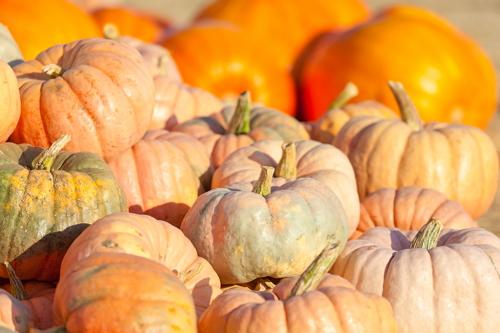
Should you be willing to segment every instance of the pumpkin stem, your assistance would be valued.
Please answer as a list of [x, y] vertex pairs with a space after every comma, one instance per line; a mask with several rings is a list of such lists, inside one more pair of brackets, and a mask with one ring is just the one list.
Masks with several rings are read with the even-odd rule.
[[245, 91], [239, 96], [234, 114], [229, 123], [228, 132], [238, 135], [244, 134], [248, 134], [250, 131], [250, 111], [251, 113], [250, 104], [250, 91]]
[[6, 261], [4, 263], [12, 290], [11, 290], [13, 295], [19, 300], [25, 300], [28, 298], [25, 290], [23, 286], [22, 282], [18, 277], [10, 263]]
[[429, 250], [437, 246], [440, 234], [443, 228], [443, 224], [439, 220], [435, 218], [431, 218], [426, 224], [421, 227], [414, 238], [411, 243], [410, 248], [421, 248]]
[[388, 84], [398, 104], [402, 120], [410, 126], [414, 131], [418, 131], [422, 129], [423, 125], [418, 113], [418, 111], [415, 105], [406, 91], [402, 83], [401, 82], [389, 81]]
[[276, 177], [282, 177], [288, 180], [292, 180], [296, 179], [297, 175], [296, 149], [296, 144], [292, 142], [290, 143], [286, 143], [282, 145], [282, 156], [276, 169], [275, 174]]
[[43, 170], [50, 171], [53, 164], [57, 155], [71, 139], [70, 135], [65, 134], [59, 138], [54, 142], [52, 144], [49, 148], [42, 151], [32, 162], [32, 170]]
[[345, 104], [358, 95], [359, 91], [357, 87], [354, 83], [350, 82], [348, 82], [341, 92], [337, 95], [336, 99], [333, 101], [328, 110], [329, 111], [330, 111], [342, 108]]
[[42, 72], [50, 76], [50, 77], [55, 78], [61, 75], [62, 73], [62, 69], [59, 65], [55, 64], [49, 64], [42, 67]]
[[298, 296], [315, 289], [319, 284], [325, 275], [331, 268], [340, 253], [340, 244], [334, 237], [321, 252], [312, 262], [301, 275], [292, 290], [288, 297]]
[[103, 27], [103, 34], [106, 39], [116, 40], [119, 36], [120, 38], [120, 33], [118, 28], [115, 24], [111, 23], [105, 23]]
[[263, 166], [258, 180], [256, 182], [254, 186], [252, 191], [265, 197], [271, 193], [272, 179], [273, 179], [274, 169], [273, 167], [265, 166]]

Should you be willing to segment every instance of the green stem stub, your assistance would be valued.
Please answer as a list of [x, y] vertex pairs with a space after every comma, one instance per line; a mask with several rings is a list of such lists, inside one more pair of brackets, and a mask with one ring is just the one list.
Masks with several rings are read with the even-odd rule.
[[229, 125], [228, 132], [238, 135], [247, 134], [251, 131], [250, 124], [250, 115], [251, 111], [250, 104], [250, 91], [245, 91], [239, 96], [234, 114], [231, 119]]
[[4, 265], [6, 269], [11, 287], [13, 296], [22, 301], [28, 299], [27, 294], [20, 279], [18, 277], [13, 268], [9, 262], [4, 262]]
[[49, 148], [42, 151], [32, 162], [32, 170], [43, 170], [50, 171], [54, 162], [56, 157], [64, 147], [71, 139], [71, 136], [66, 134], [57, 139]]
[[357, 87], [354, 83], [350, 82], [348, 82], [344, 88], [338, 95], [334, 101], [333, 101], [328, 110], [329, 111], [339, 109], [346, 105], [351, 99], [357, 96], [359, 92]]
[[419, 131], [424, 127], [418, 113], [417, 109], [410, 97], [404, 88], [403, 84], [401, 82], [389, 81], [388, 84], [398, 104], [399, 110], [400, 110], [401, 118], [405, 123], [409, 125], [412, 130]]
[[252, 191], [265, 197], [271, 193], [272, 183], [274, 171], [274, 168], [272, 167], [267, 166], [263, 166], [258, 180], [255, 183]]
[[312, 262], [301, 275], [292, 289], [289, 297], [298, 296], [312, 290], [316, 289], [326, 273], [330, 270], [341, 251], [340, 244], [334, 237], [316, 258]]
[[440, 234], [443, 228], [442, 224], [439, 220], [435, 218], [431, 218], [430, 221], [421, 227], [414, 238], [411, 243], [410, 248], [421, 248], [429, 250], [437, 246]]
[[296, 146], [292, 141], [291, 143], [287, 143], [283, 144], [282, 149], [282, 156], [276, 169], [275, 176], [284, 178], [288, 180], [295, 180], [297, 176]]

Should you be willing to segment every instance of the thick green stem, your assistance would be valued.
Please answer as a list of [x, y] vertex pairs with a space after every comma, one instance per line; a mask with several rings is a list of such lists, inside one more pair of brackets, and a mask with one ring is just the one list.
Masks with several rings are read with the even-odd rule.
[[291, 143], [287, 143], [282, 145], [282, 156], [277, 167], [275, 172], [275, 176], [284, 178], [288, 180], [295, 180], [297, 176], [296, 146], [292, 141]]
[[57, 139], [49, 148], [42, 151], [32, 162], [32, 170], [45, 170], [50, 171], [57, 155], [71, 139], [71, 136], [66, 134]]
[[106, 39], [109, 39], [114, 40], [121, 36], [120, 35], [118, 27], [115, 24], [111, 23], [106, 23], [103, 27], [103, 34]]
[[234, 114], [229, 123], [228, 132], [238, 135], [244, 134], [248, 134], [250, 131], [250, 115], [251, 111], [250, 106], [250, 95], [249, 91], [245, 91], [239, 96]]
[[341, 108], [346, 104], [353, 98], [357, 96], [359, 92], [357, 87], [354, 83], [350, 82], [348, 82], [344, 88], [338, 95], [335, 100], [334, 100], [330, 106], [328, 111], [336, 110]]
[[439, 220], [435, 218], [431, 218], [426, 224], [421, 227], [411, 243], [410, 248], [421, 248], [429, 250], [437, 246], [440, 234], [443, 228], [442, 224]]
[[8, 276], [11, 287], [11, 292], [13, 296], [22, 301], [28, 299], [27, 294], [20, 279], [18, 277], [10, 263], [6, 261], [4, 263]]
[[263, 196], [267, 196], [271, 193], [272, 181], [273, 180], [274, 168], [272, 167], [267, 166], [263, 166], [258, 180], [255, 183], [252, 191]]
[[42, 72], [48, 75], [53, 78], [55, 78], [61, 75], [62, 75], [63, 70], [62, 69], [59, 65], [55, 64], [49, 64], [42, 67]]
[[423, 125], [418, 113], [417, 109], [410, 97], [404, 88], [403, 84], [401, 82], [389, 81], [388, 84], [398, 104], [402, 120], [410, 126], [414, 131], [418, 131], [422, 129]]
[[334, 237], [317, 257], [312, 262], [308, 267], [301, 275], [290, 293], [289, 297], [298, 296], [312, 290], [316, 289], [326, 273], [330, 270], [341, 251], [340, 244]]

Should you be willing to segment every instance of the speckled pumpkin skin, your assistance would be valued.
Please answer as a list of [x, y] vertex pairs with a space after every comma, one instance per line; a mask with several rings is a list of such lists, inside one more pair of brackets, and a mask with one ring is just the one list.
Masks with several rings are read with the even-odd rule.
[[[67, 248], [84, 227], [101, 217], [114, 212], [122, 211], [126, 208], [124, 196], [110, 169], [98, 156], [88, 153], [80, 153], [72, 154], [63, 152], [57, 155], [51, 171], [31, 170], [31, 162], [43, 150], [27, 145], [18, 145], [11, 143], [0, 144], [0, 217], [0, 260], [11, 262], [20, 279], [56, 280], [58, 276], [60, 263]], [[0, 277], [8, 277], [2, 265]]]

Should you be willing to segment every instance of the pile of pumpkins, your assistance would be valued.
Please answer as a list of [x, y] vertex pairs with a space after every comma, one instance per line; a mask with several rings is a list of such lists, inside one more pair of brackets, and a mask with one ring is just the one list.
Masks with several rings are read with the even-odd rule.
[[[499, 162], [495, 146], [483, 130], [463, 123], [485, 127], [496, 105], [495, 71], [477, 46], [438, 17], [422, 9], [398, 5], [370, 19], [366, 8], [359, 0], [325, 1], [270, 1], [219, 0], [205, 10], [191, 27], [166, 33], [167, 22], [128, 9], [108, 7], [89, 14], [65, 0], [23, 2], [18, 16], [28, 20], [70, 20], [68, 29], [52, 24], [53, 34], [29, 22], [26, 29], [17, 29], [24, 20], [8, 13], [22, 2], [0, 0], [0, 51], [0, 257], [0, 332], [66, 332], [71, 333], [118, 332], [283, 333], [322, 332], [379, 333], [402, 332], [497, 332], [500, 328], [500, 238], [477, 225], [476, 220], [490, 208], [497, 190]], [[303, 122], [293, 117], [296, 110], [294, 78], [298, 78]], [[274, 20], [275, 13], [287, 5], [288, 27]], [[264, 48], [257, 46], [265, 34], [271, 42]], [[97, 1], [80, 1], [81, 6], [92, 7]], [[254, 30], [256, 20], [267, 23]], [[68, 15], [54, 15], [64, 9]]]

